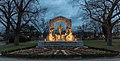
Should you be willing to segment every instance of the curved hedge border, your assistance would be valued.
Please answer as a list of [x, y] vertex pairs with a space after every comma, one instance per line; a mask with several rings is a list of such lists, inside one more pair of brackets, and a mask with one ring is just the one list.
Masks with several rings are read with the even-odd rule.
[[100, 48], [92, 47], [88, 46], [88, 48], [93, 49], [105, 51], [108, 51], [112, 53], [107, 54], [109, 53], [101, 54], [82, 54], [81, 57], [84, 58], [90, 58], [103, 57], [114, 57], [119, 55], [119, 51], [109, 50], [104, 48]]
[[2, 52], [2, 56], [12, 57], [21, 58], [34, 58], [32, 59], [37, 58], [37, 59], [40, 58], [58, 58], [56, 59], [61, 58], [66, 58], [64, 59], [69, 58], [79, 58], [77, 59], [82, 58], [92, 58], [105, 57], [113, 57], [118, 55], [120, 53], [117, 51], [109, 50], [102, 48], [89, 47], [90, 49], [94, 49], [99, 50], [111, 52], [112, 53], [107, 54], [109, 53], [103, 54], [84, 54], [78, 55], [78, 54], [64, 55], [53, 55], [55, 54], [47, 55], [38, 55], [34, 54], [30, 55], [32, 54], [26, 55], [20, 55], [16, 54], [18, 55], [14, 54], [7, 54], [14, 51], [22, 50], [25, 49], [34, 48], [35, 46], [32, 47], [30, 47], [19, 49], [17, 49], [15, 50]]
[[34, 46], [22, 48], [13, 50], [5, 51], [3, 51], [1, 52], [2, 56], [7, 56], [8, 54], [9, 53], [15, 51], [27, 49], [34, 48], [37, 46], [35, 44]]

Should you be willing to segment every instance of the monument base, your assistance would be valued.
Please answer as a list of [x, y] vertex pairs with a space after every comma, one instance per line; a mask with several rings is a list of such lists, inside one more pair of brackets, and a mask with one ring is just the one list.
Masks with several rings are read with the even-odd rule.
[[69, 42], [66, 41], [65, 43], [65, 41], [53, 42], [40, 41], [39, 40], [37, 48], [38, 47], [39, 48], [46, 47], [59, 48], [70, 48], [79, 47], [83, 48], [83, 41], [79, 41]]

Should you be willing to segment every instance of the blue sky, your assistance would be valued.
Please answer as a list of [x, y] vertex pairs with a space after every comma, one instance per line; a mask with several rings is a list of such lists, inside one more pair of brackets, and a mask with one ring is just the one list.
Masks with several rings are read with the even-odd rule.
[[77, 7], [73, 7], [74, 3], [73, 4], [72, 0], [40, 0], [40, 3], [42, 7], [47, 7], [48, 9], [48, 11], [45, 15], [45, 20], [49, 21], [51, 19], [58, 16], [63, 16], [67, 18], [72, 20], [72, 25], [75, 29], [75, 27], [82, 24], [82, 21], [80, 15], [80, 9]]

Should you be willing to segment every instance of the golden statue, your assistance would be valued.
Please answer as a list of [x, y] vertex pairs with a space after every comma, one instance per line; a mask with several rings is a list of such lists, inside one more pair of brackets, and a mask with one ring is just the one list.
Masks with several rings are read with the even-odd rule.
[[50, 29], [48, 38], [46, 38], [50, 41], [55, 41], [55, 37], [53, 35], [54, 29]]
[[69, 41], [70, 42], [75, 40], [74, 36], [72, 35], [72, 31], [73, 30], [69, 29], [69, 33], [66, 37], [66, 41]]
[[60, 24], [59, 28], [58, 26], [59, 30], [60, 36], [62, 34], [62, 30], [63, 26]]

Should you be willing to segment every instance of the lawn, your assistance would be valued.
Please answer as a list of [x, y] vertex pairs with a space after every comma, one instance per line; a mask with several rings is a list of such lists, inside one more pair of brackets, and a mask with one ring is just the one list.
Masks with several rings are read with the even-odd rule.
[[120, 39], [113, 39], [113, 43], [112, 41], [113, 45], [114, 46], [109, 47], [111, 46], [107, 46], [106, 42], [103, 40], [84, 40], [84, 44], [87, 46], [95, 47], [108, 49], [113, 50], [119, 50], [120, 52]]
[[9, 51], [18, 49], [30, 47], [37, 45], [37, 41], [30, 41], [28, 42], [20, 43], [19, 46], [14, 46], [14, 44], [13, 43], [6, 45], [4, 45], [0, 46], [0, 52], [5, 51]]

